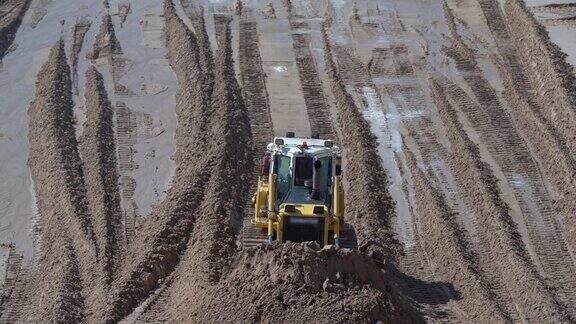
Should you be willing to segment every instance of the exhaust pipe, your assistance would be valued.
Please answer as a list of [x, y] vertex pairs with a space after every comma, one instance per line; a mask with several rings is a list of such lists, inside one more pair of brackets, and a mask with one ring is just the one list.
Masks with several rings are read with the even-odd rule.
[[315, 160], [314, 163], [313, 174], [313, 178], [312, 191], [311, 198], [316, 200], [320, 199], [320, 177], [321, 175], [320, 170], [322, 166], [322, 162], [319, 160]]

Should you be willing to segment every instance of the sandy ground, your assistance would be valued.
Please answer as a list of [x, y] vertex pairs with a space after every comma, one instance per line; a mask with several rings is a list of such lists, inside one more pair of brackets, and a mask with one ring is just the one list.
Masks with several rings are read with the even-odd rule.
[[[532, 322], [572, 322], [576, 317], [576, 265], [575, 108], [573, 24], [562, 20], [574, 11], [572, 7], [545, 7], [568, 1], [529, 1], [509, 0], [449, 0], [436, 2], [412, 0], [301, 0], [107, 1], [101, 2], [32, 0], [0, 67], [0, 281], [0, 315], [3, 321], [42, 320], [154, 322], [159, 321], [329, 321], [335, 315], [346, 322], [369, 321]], [[303, 137], [318, 132], [339, 142], [343, 147], [347, 221], [355, 228], [359, 250], [337, 251], [304, 244], [240, 249], [243, 221], [252, 211], [248, 200], [259, 171], [259, 157], [266, 142], [290, 130]], [[320, 263], [325, 271], [312, 270]]]

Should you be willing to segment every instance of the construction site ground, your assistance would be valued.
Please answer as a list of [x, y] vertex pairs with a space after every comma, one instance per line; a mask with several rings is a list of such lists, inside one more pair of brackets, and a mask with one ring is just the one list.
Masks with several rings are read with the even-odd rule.
[[[576, 62], [576, 2], [557, 0], [102, 0], [0, 0], [0, 322], [411, 322], [576, 322], [576, 81], [573, 66]], [[290, 131], [302, 138], [317, 134], [342, 146], [346, 228], [358, 248], [320, 247], [314, 242], [265, 244], [265, 234], [251, 227], [252, 201], [266, 144]]]

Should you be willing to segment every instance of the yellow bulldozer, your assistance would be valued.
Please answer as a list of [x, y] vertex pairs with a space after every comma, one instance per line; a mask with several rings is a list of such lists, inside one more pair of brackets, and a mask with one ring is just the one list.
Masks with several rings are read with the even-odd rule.
[[353, 229], [344, 222], [344, 194], [342, 186], [342, 162], [340, 148], [330, 140], [323, 140], [315, 136], [311, 138], [297, 138], [289, 131], [285, 137], [275, 137], [273, 142], [268, 145], [262, 163], [262, 174], [259, 178], [257, 190], [253, 195], [254, 214], [249, 223], [245, 221], [242, 243], [244, 247], [254, 246], [263, 242], [295, 242], [316, 241], [320, 246], [331, 245], [347, 248], [356, 248], [357, 246]]

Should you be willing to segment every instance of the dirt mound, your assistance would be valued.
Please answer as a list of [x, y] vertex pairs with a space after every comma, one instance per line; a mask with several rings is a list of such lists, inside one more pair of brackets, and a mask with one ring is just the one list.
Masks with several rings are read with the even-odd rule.
[[[222, 270], [236, 249], [235, 233], [240, 225], [244, 214], [243, 209], [246, 205], [247, 195], [238, 195], [239, 192], [247, 192], [251, 182], [249, 178], [252, 174], [252, 148], [250, 123], [246, 107], [242, 98], [240, 88], [236, 80], [232, 55], [230, 23], [228, 18], [218, 41], [220, 45], [215, 62], [216, 69], [215, 74], [214, 92], [212, 96], [212, 115], [210, 127], [210, 135], [213, 147], [209, 155], [213, 156], [216, 162], [213, 169], [213, 173], [206, 185], [207, 190], [202, 204], [196, 215], [193, 233], [184, 258], [178, 269], [179, 277], [174, 283], [169, 291], [171, 298], [170, 305], [175, 305], [170, 319], [189, 312], [189, 307], [204, 290], [219, 280]], [[196, 269], [191, 273], [189, 269]]]
[[337, 107], [337, 119], [340, 130], [343, 152], [346, 195], [346, 221], [351, 223], [355, 228], [359, 241], [360, 248], [380, 259], [394, 258], [398, 253], [400, 247], [391, 228], [391, 218], [394, 213], [394, 203], [388, 192], [387, 176], [382, 167], [380, 158], [374, 149], [377, 145], [376, 140], [367, 122], [362, 116], [344, 85], [333, 60], [330, 44], [326, 28], [323, 32], [325, 63], [328, 75], [331, 81], [331, 87]]
[[16, 32], [19, 27], [26, 12], [32, 0], [8, 0], [0, 2], [0, 11], [2, 14], [0, 17], [0, 61], [6, 53], [14, 40]]
[[33, 294], [34, 306], [32, 313], [44, 321], [68, 320], [77, 321], [82, 317], [84, 304], [91, 306], [97, 297], [94, 293], [98, 291], [101, 282], [97, 274], [98, 264], [97, 253], [87, 201], [82, 168], [74, 128], [73, 107], [70, 74], [64, 50], [64, 45], [61, 40], [52, 49], [48, 60], [38, 75], [36, 97], [29, 109], [29, 134], [30, 148], [29, 163], [37, 199], [37, 203], [41, 216], [43, 242], [38, 277], [38, 294]]
[[197, 39], [176, 14], [173, 4], [169, 1], [165, 1], [165, 34], [169, 60], [178, 80], [179, 86], [176, 96], [176, 111], [178, 122], [175, 137], [177, 150], [174, 157], [176, 168], [172, 183], [163, 202], [156, 206], [143, 224], [131, 247], [133, 251], [124, 262], [120, 276], [113, 284], [114, 288], [111, 295], [112, 302], [104, 306], [105, 318], [118, 321], [129, 313], [156, 288], [163, 279], [171, 273], [179, 262], [194, 228], [198, 209], [204, 198], [206, 187], [212, 168], [212, 163], [217, 160], [209, 154], [208, 138], [211, 110], [204, 96], [205, 80], [199, 60], [199, 49]]
[[200, 65], [204, 79], [204, 93], [206, 97], [208, 101], [213, 90], [214, 82], [214, 60], [210, 46], [210, 42], [206, 27], [204, 16], [204, 11], [202, 7], [194, 10], [189, 7], [185, 7], [187, 15], [190, 17], [194, 29], [198, 44], [199, 49], [199, 59]]
[[393, 292], [387, 282], [386, 275], [370, 258], [355, 251], [330, 248], [320, 249], [316, 243], [289, 244], [264, 246], [246, 250], [233, 259], [231, 266], [216, 285], [205, 287], [204, 293], [195, 296], [193, 304], [187, 304], [187, 311], [176, 316], [175, 321], [215, 322], [222, 321], [265, 322], [334, 322], [373, 322], [379, 320], [389, 322], [420, 322], [421, 318], [408, 302]]
[[86, 100], [86, 121], [81, 141], [80, 151], [84, 162], [83, 166], [87, 192], [97, 245], [101, 255], [104, 273], [109, 284], [122, 256], [125, 242], [123, 237], [122, 214], [120, 203], [120, 197], [118, 185], [118, 176], [116, 160], [116, 150], [114, 138], [113, 111], [107, 96], [102, 75], [94, 67], [90, 67], [86, 74], [85, 96]]

